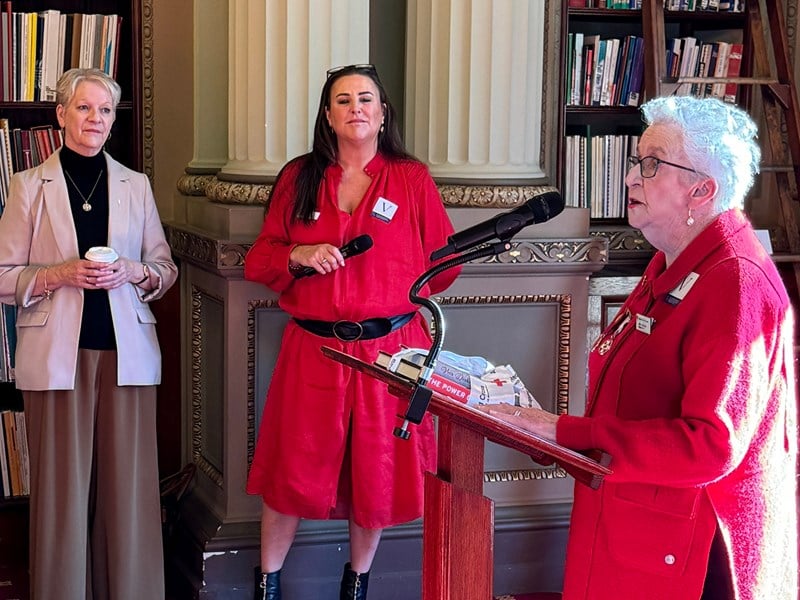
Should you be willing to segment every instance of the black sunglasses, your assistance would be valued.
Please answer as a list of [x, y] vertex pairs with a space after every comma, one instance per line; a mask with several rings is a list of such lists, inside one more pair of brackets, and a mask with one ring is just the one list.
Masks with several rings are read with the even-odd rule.
[[373, 64], [364, 63], [366, 64], [356, 64], [340, 66], [332, 68], [326, 71], [326, 78], [329, 78], [334, 75], [340, 73], [344, 71], [366, 71], [377, 75], [375, 67]]

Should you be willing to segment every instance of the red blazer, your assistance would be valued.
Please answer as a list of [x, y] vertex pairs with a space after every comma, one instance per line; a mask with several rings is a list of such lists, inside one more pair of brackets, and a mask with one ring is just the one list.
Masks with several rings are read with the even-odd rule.
[[737, 600], [784, 600], [797, 598], [796, 419], [792, 313], [786, 291], [773, 264], [740, 211], [730, 209], [705, 229], [665, 271], [665, 256], [658, 252], [623, 308], [592, 349], [590, 357], [590, 386], [586, 417], [564, 416], [558, 420], [557, 442], [574, 449], [600, 448], [612, 454], [614, 472], [596, 492], [577, 484], [568, 546], [563, 599], [696, 600], [701, 596], [712, 538], [718, 526], [728, 548]]

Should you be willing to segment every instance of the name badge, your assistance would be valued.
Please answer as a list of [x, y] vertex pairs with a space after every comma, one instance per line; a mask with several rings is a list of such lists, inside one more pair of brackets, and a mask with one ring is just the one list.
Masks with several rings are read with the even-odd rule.
[[649, 335], [655, 322], [653, 318], [645, 315], [637, 314], [636, 319], [636, 330], [643, 333]]
[[699, 278], [698, 274], [694, 272], [690, 272], [665, 298], [666, 302], [674, 306], [684, 299], [687, 294]]
[[372, 210], [372, 216], [377, 218], [387, 223], [391, 222], [398, 208], [398, 205], [389, 200], [382, 197], [379, 197]]

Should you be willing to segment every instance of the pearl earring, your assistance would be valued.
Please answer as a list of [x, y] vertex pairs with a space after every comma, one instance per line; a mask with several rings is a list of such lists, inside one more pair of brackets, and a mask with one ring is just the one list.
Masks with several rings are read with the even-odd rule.
[[688, 211], [688, 217], [686, 221], [686, 225], [690, 227], [693, 225], [695, 221], [691, 213], [691, 208], [689, 208]]

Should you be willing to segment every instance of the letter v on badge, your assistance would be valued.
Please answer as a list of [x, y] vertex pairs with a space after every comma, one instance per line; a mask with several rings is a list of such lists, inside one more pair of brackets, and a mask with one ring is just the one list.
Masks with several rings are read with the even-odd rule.
[[674, 306], [684, 299], [686, 295], [690, 290], [699, 278], [698, 274], [694, 272], [690, 272], [665, 298], [666, 302]]

